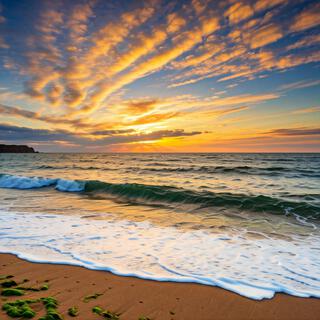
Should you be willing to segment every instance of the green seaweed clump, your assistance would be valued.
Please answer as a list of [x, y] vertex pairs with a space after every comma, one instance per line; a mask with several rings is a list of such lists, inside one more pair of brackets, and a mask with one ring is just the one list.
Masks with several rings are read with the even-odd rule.
[[28, 291], [38, 292], [39, 291], [44, 291], [49, 289], [49, 285], [48, 284], [44, 284], [39, 288], [30, 287], [20, 286], [16, 288], [18, 289]]
[[19, 289], [7, 288], [8, 289], [3, 289], [1, 293], [2, 296], [22, 296], [24, 293], [24, 291]]
[[37, 300], [17, 300], [17, 301], [4, 304], [2, 308], [5, 311], [8, 316], [12, 317], [16, 317], [29, 319], [34, 317], [36, 314], [33, 309], [29, 306], [29, 303], [37, 302]]
[[63, 318], [57, 310], [58, 303], [56, 299], [52, 297], [48, 297], [46, 298], [42, 298], [40, 299], [43, 303], [46, 309], [46, 315], [40, 318], [39, 320], [63, 320]]
[[78, 313], [78, 308], [75, 306], [72, 307], [68, 309], [68, 315], [73, 316], [71, 317], [75, 317], [77, 316], [79, 312]]
[[97, 299], [99, 296], [104, 295], [100, 293], [96, 293], [94, 294], [85, 296], [83, 299], [83, 302], [87, 302], [86, 303], [93, 299]]
[[10, 288], [16, 286], [17, 286], [17, 285], [16, 281], [12, 280], [7, 280], [3, 282], [2, 281], [1, 286], [4, 288]]
[[92, 312], [97, 314], [107, 319], [114, 320], [118, 320], [120, 319], [118, 314], [112, 312], [108, 310], [104, 310], [100, 307], [96, 306], [97, 307], [93, 307]]
[[41, 286], [40, 289], [42, 291], [48, 290], [49, 289], [49, 285], [47, 284], [45, 284]]
[[149, 317], [141, 316], [140, 316], [138, 320], [151, 320]]
[[52, 297], [49, 297], [45, 298], [41, 298], [41, 300], [43, 303], [46, 309], [56, 309], [58, 305], [58, 303], [56, 299]]
[[103, 311], [103, 309], [98, 306], [96, 306], [92, 308], [92, 312], [97, 314], [101, 315]]

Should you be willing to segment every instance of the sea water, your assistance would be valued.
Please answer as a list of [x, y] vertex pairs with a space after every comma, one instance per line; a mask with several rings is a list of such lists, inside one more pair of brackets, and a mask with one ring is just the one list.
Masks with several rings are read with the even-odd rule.
[[192, 282], [222, 287], [252, 299], [272, 298], [277, 291], [301, 297], [320, 297], [320, 154], [0, 154], [0, 252], [13, 253], [30, 261], [71, 264], [98, 270], [107, 270], [120, 275], [163, 281]]

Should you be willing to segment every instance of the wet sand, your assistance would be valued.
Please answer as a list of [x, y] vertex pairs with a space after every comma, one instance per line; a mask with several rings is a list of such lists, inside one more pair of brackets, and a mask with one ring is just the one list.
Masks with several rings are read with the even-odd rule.
[[[47, 291], [32, 292], [28, 291], [21, 297], [1, 297], [1, 304], [19, 299], [38, 298], [51, 296], [57, 299], [59, 303], [58, 311], [63, 315], [64, 319], [73, 319], [68, 314], [68, 309], [73, 306], [77, 306], [80, 314], [74, 319], [85, 320], [103, 319], [91, 311], [95, 305], [119, 314], [121, 320], [137, 320], [143, 316], [156, 320], [229, 320], [234, 319], [253, 320], [266, 319], [314, 320], [319, 319], [320, 311], [320, 299], [306, 298], [299, 298], [283, 294], [278, 294], [271, 300], [256, 301], [248, 299], [231, 292], [216, 287], [187, 283], [157, 282], [128, 277], [117, 276], [105, 271], [92, 271], [81, 267], [62, 265], [31, 263], [20, 259], [13, 255], [7, 254], [0, 254], [0, 275], [12, 275], [14, 280], [19, 283], [26, 279], [30, 280], [22, 286], [38, 287], [47, 282], [50, 286]], [[46, 313], [42, 304], [36, 304], [34, 309], [37, 313], [35, 320]], [[95, 294], [96, 292], [102, 295], [87, 302], [83, 301], [84, 297]], [[0, 319], [12, 319], [1, 310]]]

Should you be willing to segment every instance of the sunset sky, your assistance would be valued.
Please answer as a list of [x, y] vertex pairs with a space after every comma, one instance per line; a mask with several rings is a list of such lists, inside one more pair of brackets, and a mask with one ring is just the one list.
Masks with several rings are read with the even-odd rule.
[[0, 143], [30, 145], [40, 151], [99, 152], [287, 152], [320, 151], [320, 1], [281, 0], [230, 1], [165, 1], [161, 0], [137, 1], [107, 1], [103, 0], [79, 1], [0, 0]]

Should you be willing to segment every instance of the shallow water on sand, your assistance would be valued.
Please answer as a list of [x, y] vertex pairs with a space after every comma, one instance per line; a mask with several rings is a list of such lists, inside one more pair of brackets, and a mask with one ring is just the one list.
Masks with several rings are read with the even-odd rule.
[[110, 270], [114, 273], [158, 280], [187, 281], [216, 285], [254, 299], [270, 298], [277, 292], [286, 292], [293, 295], [320, 297], [320, 183], [320, 154], [1, 154], [0, 159], [0, 251], [16, 253], [28, 260], [75, 264], [94, 269]]

